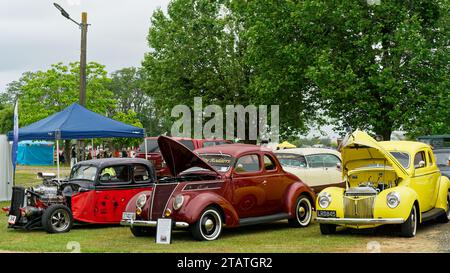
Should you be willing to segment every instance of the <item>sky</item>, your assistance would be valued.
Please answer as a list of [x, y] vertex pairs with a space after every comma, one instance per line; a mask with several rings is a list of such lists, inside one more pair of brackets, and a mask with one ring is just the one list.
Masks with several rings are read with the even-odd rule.
[[89, 24], [87, 46], [87, 61], [94, 61], [106, 65], [106, 70], [112, 72], [121, 68], [140, 65], [145, 53], [149, 50], [146, 39], [152, 13], [159, 8], [166, 10], [169, 0], [11, 0], [0, 0], [0, 92], [4, 91], [8, 83], [19, 79], [23, 72], [49, 69], [51, 64], [62, 62], [66, 64], [70, 62], [79, 61], [80, 55], [80, 31], [77, 25], [61, 16], [60, 12], [52, 5], [54, 1], [65, 9], [75, 21], [81, 21], [81, 12], [87, 12]]

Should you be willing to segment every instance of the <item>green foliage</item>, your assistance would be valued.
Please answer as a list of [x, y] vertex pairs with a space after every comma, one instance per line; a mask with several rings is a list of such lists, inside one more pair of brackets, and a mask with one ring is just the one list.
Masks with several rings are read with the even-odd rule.
[[[138, 115], [133, 110], [129, 110], [126, 112], [116, 112], [116, 113], [112, 118], [118, 121], [124, 122], [124, 123], [138, 127], [143, 128], [142, 122], [138, 119]], [[142, 139], [137, 138], [114, 138], [113, 140], [112, 138], [112, 143], [117, 147], [129, 147], [138, 146], [142, 141]]]
[[5, 134], [10, 131], [13, 130], [13, 119], [14, 113], [13, 106], [9, 104], [3, 105], [0, 104], [0, 134]]
[[116, 71], [111, 74], [111, 82], [109, 85], [110, 90], [112, 91], [117, 102], [117, 107], [116, 111], [127, 113], [131, 110], [135, 112], [137, 117], [141, 122], [148, 135], [156, 136], [163, 133], [167, 130], [159, 117], [156, 117], [155, 108], [151, 99], [145, 92], [146, 86], [148, 84], [146, 72], [141, 68], [130, 67], [128, 68], [124, 68]]
[[[42, 119], [54, 113], [62, 110], [74, 102], [78, 102], [79, 94], [79, 63], [71, 63], [67, 66], [60, 63], [51, 66], [50, 70], [25, 73], [20, 80], [18, 86], [13, 87], [20, 91], [18, 92], [19, 102], [19, 114], [20, 118], [19, 122], [21, 127]], [[87, 66], [87, 88], [86, 92], [87, 98], [86, 103], [86, 107], [93, 111], [104, 115], [112, 111], [115, 107], [116, 103], [113, 97], [113, 93], [107, 88], [110, 81], [104, 66], [94, 62], [90, 62]]]
[[161, 10], [156, 11], [152, 16], [148, 39], [149, 46], [153, 49], [144, 57], [143, 66], [148, 75], [147, 93], [154, 99], [157, 117], [164, 117], [166, 126], [170, 121], [170, 111], [176, 105], [181, 104], [192, 106], [195, 96], [203, 97], [203, 104], [215, 104], [223, 107], [227, 104], [241, 104], [245, 105], [251, 103], [257, 96], [248, 93], [250, 70], [244, 62], [245, 45], [239, 38], [239, 28], [232, 19], [229, 11], [226, 5], [228, 1], [186, 0], [176, 0], [169, 3], [167, 15]]

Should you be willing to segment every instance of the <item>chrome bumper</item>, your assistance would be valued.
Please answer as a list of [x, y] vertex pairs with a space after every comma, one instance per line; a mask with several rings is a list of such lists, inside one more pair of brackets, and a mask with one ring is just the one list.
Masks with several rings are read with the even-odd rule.
[[[135, 220], [121, 220], [120, 224], [124, 226], [128, 226], [132, 227], [134, 226], [147, 227], [156, 227], [157, 225], [157, 221], [153, 221]], [[174, 222], [174, 226], [177, 228], [185, 228], [189, 227], [189, 224], [185, 222]]]
[[404, 222], [403, 218], [327, 218], [317, 217], [315, 220], [316, 222], [324, 224], [348, 225], [368, 225], [389, 224], [400, 224], [404, 223]]

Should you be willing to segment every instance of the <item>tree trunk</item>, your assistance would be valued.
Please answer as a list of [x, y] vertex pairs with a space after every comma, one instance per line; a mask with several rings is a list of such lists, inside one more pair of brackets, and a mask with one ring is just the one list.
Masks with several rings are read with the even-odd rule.
[[65, 166], [70, 166], [71, 158], [71, 141], [69, 140], [65, 140], [64, 143], [64, 154], [65, 162]]

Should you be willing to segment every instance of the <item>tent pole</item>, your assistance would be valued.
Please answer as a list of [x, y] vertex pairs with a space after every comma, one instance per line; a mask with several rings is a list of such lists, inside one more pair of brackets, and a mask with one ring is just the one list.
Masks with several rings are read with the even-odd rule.
[[59, 154], [59, 141], [60, 140], [56, 139], [57, 153], [57, 179], [59, 183], [60, 180], [60, 169]]
[[145, 127], [144, 129], [144, 139], [145, 153], [145, 159], [147, 160], [148, 159], [147, 152], [147, 145], [146, 136]]
[[94, 140], [92, 137], [91, 142], [92, 149], [91, 154], [93, 153], [92, 159], [94, 159], [96, 154], [96, 150], [94, 148]]

